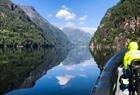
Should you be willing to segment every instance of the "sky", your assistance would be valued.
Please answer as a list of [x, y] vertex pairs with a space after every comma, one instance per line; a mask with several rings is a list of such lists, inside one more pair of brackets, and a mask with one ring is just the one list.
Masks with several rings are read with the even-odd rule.
[[94, 30], [92, 31], [96, 30], [100, 23], [107, 10], [108, 9], [115, 5], [116, 5], [119, 0], [12, 0], [14, 3], [24, 5], [33, 6], [40, 14], [42, 16], [46, 19], [52, 24], [60, 28], [67, 27], [71, 27], [80, 28], [84, 30], [90, 30], [88, 31]]

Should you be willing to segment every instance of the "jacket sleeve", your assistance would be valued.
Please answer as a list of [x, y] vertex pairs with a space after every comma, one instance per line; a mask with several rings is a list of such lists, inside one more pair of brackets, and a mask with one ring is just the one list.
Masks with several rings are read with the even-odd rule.
[[124, 68], [127, 69], [128, 69], [128, 62], [129, 52], [126, 52], [124, 58], [124, 63], [123, 61], [124, 65]]

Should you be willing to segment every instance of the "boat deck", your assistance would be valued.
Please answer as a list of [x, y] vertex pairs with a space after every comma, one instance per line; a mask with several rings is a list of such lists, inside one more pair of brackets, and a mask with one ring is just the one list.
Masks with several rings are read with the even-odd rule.
[[120, 84], [119, 80], [121, 75], [123, 75], [123, 70], [122, 72], [123, 68], [119, 67], [118, 70], [118, 76], [116, 89], [115, 95], [124, 95], [121, 89], [120, 88]]

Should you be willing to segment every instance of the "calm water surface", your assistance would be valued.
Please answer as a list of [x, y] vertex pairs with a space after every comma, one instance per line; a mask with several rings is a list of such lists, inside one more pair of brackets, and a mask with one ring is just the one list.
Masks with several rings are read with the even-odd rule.
[[[88, 49], [89, 48], [76, 48], [69, 51], [70, 50], [59, 49], [42, 50], [31, 51], [31, 55], [30, 56], [27, 50], [25, 54], [21, 57], [23, 58], [21, 61], [20, 56], [18, 59], [11, 59], [10, 61], [12, 60], [12, 64], [15, 64], [15, 66], [12, 66], [11, 63], [1, 63], [1, 68], [4, 69], [4, 65], [8, 65], [9, 64], [10, 68], [5, 66], [5, 69], [8, 69], [9, 69], [14, 78], [13, 80], [11, 75], [4, 76], [6, 77], [3, 78], [9, 78], [8, 83], [5, 81], [1, 79], [0, 82], [4, 82], [6, 83], [2, 83], [3, 87], [2, 86], [0, 87], [4, 89], [0, 91], [6, 95], [90, 95], [90, 93], [100, 73], [100, 71], [96, 63], [90, 53]], [[23, 51], [20, 51], [16, 54], [23, 54]], [[17, 70], [12, 71], [11, 68], [17, 68]], [[22, 68], [27, 68], [29, 69], [24, 69], [22, 72]], [[14, 54], [15, 53], [17, 51], [13, 51]], [[3, 71], [4, 74], [7, 70], [5, 70], [5, 72]], [[26, 64], [25, 66], [22, 64]], [[15, 73], [13, 72], [16, 71]]]

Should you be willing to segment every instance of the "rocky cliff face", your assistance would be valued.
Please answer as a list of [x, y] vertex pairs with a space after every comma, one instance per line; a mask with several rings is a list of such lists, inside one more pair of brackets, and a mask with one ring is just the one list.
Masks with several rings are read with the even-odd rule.
[[91, 38], [92, 37], [90, 33], [88, 33], [83, 30], [78, 29], [69, 27], [66, 27], [62, 29], [67, 36], [70, 42], [75, 45], [80, 46], [88, 46], [89, 43]]
[[116, 48], [117, 51], [121, 49], [122, 48], [126, 47], [128, 43], [132, 40], [137, 41], [140, 43], [140, 5], [140, 1], [138, 0], [120, 0], [120, 1], [117, 5], [112, 8], [109, 9], [104, 17], [101, 22], [101, 23], [96, 32], [90, 43], [91, 50], [92, 49], [95, 47], [100, 47], [98, 48], [107, 47], [111, 47]]
[[42, 29], [51, 40], [51, 41], [55, 42], [53, 43], [57, 45], [55, 46], [64, 46], [68, 44], [69, 44], [69, 42], [67, 36], [58, 28], [52, 25], [45, 19], [41, 16], [40, 15], [33, 7], [29, 6], [20, 6], [20, 7], [30, 18], [34, 23]]

